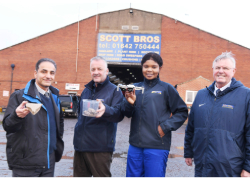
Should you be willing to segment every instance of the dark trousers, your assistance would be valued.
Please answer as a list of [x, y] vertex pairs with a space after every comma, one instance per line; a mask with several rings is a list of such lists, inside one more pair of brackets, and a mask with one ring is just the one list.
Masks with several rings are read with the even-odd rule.
[[73, 170], [73, 177], [92, 177], [90, 176], [97, 177], [111, 177], [110, 166], [111, 168], [112, 156], [113, 152], [79, 152], [75, 151], [74, 155]]
[[55, 153], [51, 153], [50, 156], [50, 169], [47, 168], [47, 167], [43, 169], [25, 169], [13, 168], [12, 173], [12, 177], [54, 177], [55, 161]]

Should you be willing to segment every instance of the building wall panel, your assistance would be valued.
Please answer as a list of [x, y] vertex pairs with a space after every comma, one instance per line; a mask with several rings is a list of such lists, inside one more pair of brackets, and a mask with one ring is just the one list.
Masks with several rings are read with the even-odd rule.
[[[96, 55], [97, 51], [97, 38], [98, 32], [121, 33], [136, 33], [140, 34], [145, 33], [161, 33], [161, 55], [164, 61], [160, 76], [161, 80], [165, 81], [173, 85], [180, 84], [194, 78], [201, 76], [209, 80], [213, 81], [212, 68], [212, 63], [215, 57], [226, 51], [232, 51], [236, 56], [237, 64], [236, 79], [241, 81], [245, 86], [250, 87], [250, 83], [248, 79], [250, 75], [250, 65], [249, 61], [250, 57], [250, 49], [246, 48], [214, 35], [163, 15], [133, 9], [133, 14], [129, 13], [129, 9], [105, 13], [79, 21], [79, 44], [77, 65], [76, 66], [77, 44], [78, 22], [45, 34], [31, 39], [0, 51], [0, 106], [7, 105], [9, 97], [3, 97], [3, 90], [10, 90], [11, 69], [10, 64], [16, 64], [13, 75], [12, 90], [24, 88], [26, 83], [34, 77], [35, 63], [40, 59], [46, 57], [50, 58], [56, 61], [58, 68], [55, 81], [54, 86], [59, 89], [61, 94], [65, 94], [69, 91], [65, 90], [65, 83], [81, 84], [78, 93], [79, 95], [85, 87], [83, 86], [91, 80], [89, 69], [90, 63], [90, 59]], [[139, 31], [121, 31], [121, 25], [139, 26]]]

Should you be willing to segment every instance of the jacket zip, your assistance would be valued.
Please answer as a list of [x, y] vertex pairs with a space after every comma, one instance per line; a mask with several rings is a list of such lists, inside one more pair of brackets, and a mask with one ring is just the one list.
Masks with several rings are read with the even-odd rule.
[[146, 90], [145, 88], [143, 95], [142, 102], [141, 110], [140, 115], [141, 113], [140, 117], [139, 128], [139, 146], [141, 143], [141, 136], [140, 133], [141, 135], [140, 131], [141, 121], [142, 109], [144, 98], [144, 97], [146, 93], [145, 94]]
[[49, 155], [50, 157], [49, 152], [50, 138], [50, 129], [49, 116], [48, 112], [45, 107], [44, 104], [43, 106], [45, 109], [47, 113], [48, 125], [48, 144], [47, 151], [48, 165], [48, 169], [50, 169], [50, 160]]
[[[47, 115], [48, 127], [48, 141], [47, 154], [48, 168], [49, 170], [50, 168], [49, 152], [50, 138], [50, 131], [49, 120], [49, 116], [47, 110], [43, 104], [42, 106], [46, 111]], [[37, 100], [42, 104], [41, 100], [37, 98], [35, 98], [27, 94], [23, 94], [22, 98], [23, 97], [29, 101], [38, 103], [37, 102], [33, 100]], [[45, 166], [42, 167], [45, 168]]]
[[[90, 88], [86, 86], [86, 88], [90, 90], [91, 92], [91, 100], [94, 100], [95, 93], [92, 92], [94, 91]], [[85, 127], [86, 125], [86, 121], [84, 121], [83, 131], [84, 133], [83, 139], [86, 135]]]
[[[207, 124], [207, 128], [206, 133], [207, 136], [206, 141], [206, 151], [207, 151], [208, 145], [208, 139], [209, 135], [208, 131], [209, 127], [210, 124]], [[217, 99], [215, 95], [213, 94], [215, 97], [212, 108], [210, 112], [209, 118], [210, 120], [211, 116], [214, 106], [214, 104], [216, 100]], [[207, 156], [207, 152], [206, 153], [204, 160], [204, 165], [205, 167]], [[207, 170], [207, 168], [204, 169]], [[209, 89], [208, 90], [211, 92]]]

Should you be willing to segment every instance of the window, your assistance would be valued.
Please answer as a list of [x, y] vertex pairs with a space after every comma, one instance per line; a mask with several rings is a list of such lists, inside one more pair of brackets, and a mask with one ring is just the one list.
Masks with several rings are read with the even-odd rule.
[[186, 103], [189, 104], [193, 104], [193, 103], [198, 91], [188, 91], [187, 89], [186, 94]]
[[60, 101], [62, 102], [66, 101], [64, 102], [71, 102], [71, 97], [69, 96], [59, 96]]

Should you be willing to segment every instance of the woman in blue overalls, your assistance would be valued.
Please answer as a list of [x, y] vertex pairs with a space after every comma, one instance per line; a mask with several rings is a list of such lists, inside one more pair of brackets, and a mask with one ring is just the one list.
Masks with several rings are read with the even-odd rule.
[[184, 122], [187, 118], [188, 114], [187, 106], [179, 95], [176, 89], [171, 85], [159, 79], [159, 72], [161, 71], [163, 63], [162, 58], [157, 53], [148, 53], [143, 57], [141, 62], [144, 81], [139, 83], [133, 84], [137, 87], [143, 87], [145, 91], [139, 90], [134, 90], [131, 92], [126, 91], [124, 100], [121, 104], [121, 109], [125, 116], [132, 117], [129, 140], [130, 145], [128, 151], [126, 177], [165, 177], [168, 156], [171, 144], [171, 131], [177, 130]]

